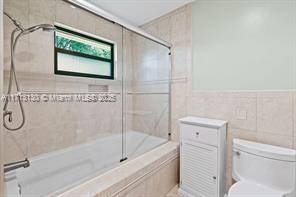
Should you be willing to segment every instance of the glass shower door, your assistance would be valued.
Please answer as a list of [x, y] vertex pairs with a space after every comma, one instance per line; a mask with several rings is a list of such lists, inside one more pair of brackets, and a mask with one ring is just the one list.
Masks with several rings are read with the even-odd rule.
[[124, 28], [123, 34], [124, 48], [123, 52], [124, 84], [124, 112], [125, 150], [124, 154], [129, 158], [136, 157], [168, 141], [169, 134], [170, 106], [170, 56], [170, 52], [168, 48], [153, 41], [130, 31]]

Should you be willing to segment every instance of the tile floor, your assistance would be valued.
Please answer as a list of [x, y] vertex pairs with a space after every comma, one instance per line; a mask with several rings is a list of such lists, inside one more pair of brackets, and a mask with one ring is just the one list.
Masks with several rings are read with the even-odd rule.
[[178, 193], [178, 185], [177, 185], [169, 191], [166, 196], [167, 197], [181, 197]]

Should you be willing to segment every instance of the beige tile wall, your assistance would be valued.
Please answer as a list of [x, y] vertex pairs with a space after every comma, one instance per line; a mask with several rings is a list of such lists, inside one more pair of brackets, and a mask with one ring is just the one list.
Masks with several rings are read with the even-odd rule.
[[[0, 196], [3, 196], [4, 194], [3, 177], [3, 173], [2, 166], [4, 165], [3, 156], [3, 129], [1, 126], [0, 131], [0, 164], [1, 168], [0, 173]], [[2, 92], [3, 86], [3, 65], [3, 28], [0, 29], [0, 47], [1, 45], [0, 52], [0, 71], [1, 69], [0, 76], [1, 81], [0, 84], [0, 92]], [[2, 21], [3, 15], [3, 1], [0, 1], [0, 26], [2, 27], [3, 25], [3, 19]], [[0, 123], [1, 125], [3, 124], [2, 119], [3, 121], [2, 114], [1, 117]], [[2, 110], [2, 103], [1, 101], [0, 107]]]
[[179, 141], [179, 137], [178, 119], [184, 116], [189, 115], [220, 119], [228, 120], [227, 153], [227, 189], [231, 184], [232, 138], [241, 138], [274, 145], [296, 149], [296, 93], [293, 91], [262, 91], [246, 92], [242, 91], [230, 92], [202, 92], [192, 91], [192, 83], [191, 36], [191, 5], [187, 5], [147, 24], [143, 26], [147, 31], [173, 44], [172, 52], [173, 56], [172, 75], [172, 124], [173, 140]]
[[[43, 23], [60, 23], [116, 42], [117, 48], [117, 80], [113, 81], [99, 80], [85, 78], [54, 75], [54, 46], [53, 33], [38, 31], [21, 38], [16, 53], [16, 68], [19, 81], [22, 91], [41, 92], [88, 92], [94, 90], [107, 89], [111, 92], [122, 92], [122, 75], [125, 75], [124, 88], [126, 92], [167, 92], [168, 88], [166, 76], [168, 72], [167, 65], [163, 56], [168, 56], [168, 52], [158, 45], [151, 41], [127, 30], [118, 25], [109, 22], [81, 9], [72, 7], [67, 3], [61, 0], [4, 0], [4, 10], [23, 23], [25, 27]], [[26, 118], [25, 126], [18, 133], [5, 131], [5, 161], [9, 162], [57, 150], [122, 131], [122, 106], [121, 97], [117, 96], [117, 103], [24, 103]], [[127, 113], [123, 120], [126, 131], [133, 130], [164, 138], [168, 138], [168, 95], [128, 95], [124, 99], [124, 109]], [[10, 34], [14, 27], [6, 16], [4, 22], [4, 38], [5, 52], [4, 56], [5, 68], [5, 91], [7, 90], [10, 61]], [[21, 120], [18, 104], [10, 104], [14, 112], [14, 124], [19, 124]], [[155, 65], [154, 69], [147, 69], [147, 65]], [[163, 72], [158, 72], [160, 67]]]
[[[48, 23], [53, 24], [56, 22], [105, 38], [112, 40], [116, 42], [118, 51], [117, 56], [117, 68], [118, 80], [112, 81], [54, 75], [54, 46], [53, 33], [38, 31], [23, 37], [20, 39], [16, 54], [16, 68], [20, 86], [22, 91], [63, 92], [88, 92], [94, 89], [102, 89], [107, 88], [111, 92], [121, 92], [122, 44], [122, 28], [118, 25], [109, 22], [78, 8], [73, 8], [67, 3], [61, 0], [4, 0], [4, 10], [20, 21], [26, 27], [43, 23]], [[118, 95], [116, 103], [24, 103], [26, 118], [26, 124], [18, 133], [5, 131], [4, 135], [5, 137], [5, 155], [4, 153], [5, 162], [10, 162], [21, 159], [25, 156], [31, 157], [37, 155], [64, 148], [77, 144], [122, 131], [121, 97]], [[5, 73], [5, 93], [7, 89], [8, 75], [10, 63], [10, 45], [9, 47], [10, 33], [14, 27], [7, 17], [4, 17], [4, 41], [5, 49], [4, 53]], [[11, 103], [11, 109], [14, 109], [14, 119], [16, 123], [20, 123], [19, 106]]]
[[293, 92], [222, 92], [200, 93], [195, 92], [188, 96], [187, 114], [204, 117], [223, 119], [228, 121], [228, 131], [227, 142], [228, 146], [227, 155], [227, 188], [231, 183], [232, 138], [239, 138], [290, 148], [296, 149], [295, 140], [295, 129], [293, 128], [295, 123], [294, 101], [295, 93]]
[[177, 184], [178, 177], [179, 159], [177, 158], [172, 161], [166, 165], [160, 168], [154, 173], [143, 178], [144, 180], [138, 181], [141, 183], [138, 183], [131, 185], [126, 189], [119, 193], [116, 197], [165, 197], [168, 192]]

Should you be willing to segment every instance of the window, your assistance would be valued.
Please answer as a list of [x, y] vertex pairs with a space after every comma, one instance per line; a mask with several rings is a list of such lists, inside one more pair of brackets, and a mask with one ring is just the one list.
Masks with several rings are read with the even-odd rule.
[[56, 26], [57, 30], [55, 32], [55, 74], [86, 77], [98, 78], [109, 79], [114, 79], [114, 44], [109, 42], [105, 41], [86, 35], [79, 33], [60, 27]]

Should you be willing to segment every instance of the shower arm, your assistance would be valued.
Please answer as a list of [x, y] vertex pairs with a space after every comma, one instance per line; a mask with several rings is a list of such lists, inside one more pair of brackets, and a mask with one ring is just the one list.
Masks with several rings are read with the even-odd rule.
[[24, 28], [18, 20], [17, 20], [9, 14], [8, 13], [4, 11], [3, 14], [4, 12], [4, 16], [5, 15], [13, 22], [16, 27], [22, 31], [24, 30]]

